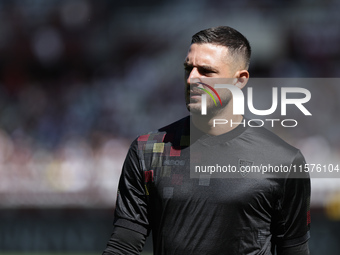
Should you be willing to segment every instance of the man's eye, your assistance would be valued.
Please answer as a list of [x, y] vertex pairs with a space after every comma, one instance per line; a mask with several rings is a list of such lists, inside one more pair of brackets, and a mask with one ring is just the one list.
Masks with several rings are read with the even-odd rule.
[[205, 69], [201, 69], [199, 72], [202, 74], [210, 74], [214, 72], [211, 70]]
[[193, 68], [189, 66], [185, 66], [184, 68], [185, 72], [191, 72]]

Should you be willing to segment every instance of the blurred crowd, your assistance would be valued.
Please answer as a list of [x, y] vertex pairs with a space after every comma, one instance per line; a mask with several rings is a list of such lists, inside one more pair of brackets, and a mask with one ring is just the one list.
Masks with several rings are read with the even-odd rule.
[[[218, 0], [183, 1], [89, 0], [14, 0], [10, 1], [0, 0], [0, 207], [33, 206], [113, 206], [119, 174], [128, 146], [138, 134], [158, 128], [187, 114], [184, 104], [182, 64], [192, 34], [204, 28], [220, 25], [229, 25], [239, 30], [247, 36], [253, 47], [253, 61], [250, 71], [252, 77], [321, 77], [326, 78], [339, 76], [340, 52], [340, 17], [337, 11], [339, 2], [315, 0], [311, 5], [308, 1], [239, 1], [231, 3]], [[340, 107], [337, 101], [340, 91], [326, 91], [334, 100], [325, 97], [316, 104], [323, 105], [328, 114], [316, 127], [328, 127], [319, 133], [306, 124], [303, 130], [309, 130], [310, 134], [301, 132], [290, 138], [296, 144], [310, 149], [308, 142], [321, 139], [326, 150], [330, 151], [329, 157], [336, 160], [340, 150], [339, 119], [336, 115]], [[319, 185], [319, 195], [325, 185], [321, 181]]]

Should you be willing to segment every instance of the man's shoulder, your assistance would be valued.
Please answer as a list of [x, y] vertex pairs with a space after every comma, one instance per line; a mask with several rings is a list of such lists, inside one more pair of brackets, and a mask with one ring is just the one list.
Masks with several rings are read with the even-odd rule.
[[174, 122], [170, 124], [159, 129], [158, 128], [158, 132], [173, 132], [181, 130], [181, 131], [185, 131], [190, 129], [190, 116], [187, 116]]
[[190, 136], [190, 118], [191, 117], [187, 116], [174, 122], [166, 126], [160, 128], [154, 131], [151, 131], [147, 133], [141, 135], [136, 138], [137, 142], [147, 142], [158, 143], [165, 142], [163, 143], [170, 142], [174, 142], [174, 141], [176, 137], [185, 136], [185, 135]]

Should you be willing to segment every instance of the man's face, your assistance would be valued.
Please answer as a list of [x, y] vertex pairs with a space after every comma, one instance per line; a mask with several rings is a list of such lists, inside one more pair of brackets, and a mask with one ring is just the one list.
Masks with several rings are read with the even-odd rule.
[[[186, 88], [185, 92], [186, 104], [189, 111], [194, 114], [201, 114], [201, 98], [203, 91], [196, 87], [200, 87], [204, 88], [204, 85], [194, 83], [199, 82], [207, 83], [210, 79], [206, 78], [212, 78], [210, 84], [208, 85], [213, 86], [214, 78], [234, 78], [235, 72], [231, 65], [232, 62], [228, 56], [228, 48], [223, 46], [206, 43], [202, 44], [192, 44], [190, 47], [184, 63]], [[228, 105], [231, 98], [231, 94], [229, 90], [221, 89], [217, 91], [220, 96], [224, 106]], [[216, 108], [213, 101], [210, 97], [207, 97], [207, 106], [208, 112], [213, 112]]]

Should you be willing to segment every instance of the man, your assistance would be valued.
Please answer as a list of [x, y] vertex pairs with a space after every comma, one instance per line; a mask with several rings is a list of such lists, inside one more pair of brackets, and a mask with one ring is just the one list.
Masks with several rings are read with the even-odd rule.
[[[262, 178], [245, 178], [241, 175], [236, 178], [212, 178], [202, 175], [197, 178], [190, 178], [190, 163], [194, 164], [198, 160], [214, 158], [238, 167], [249, 164], [298, 165], [305, 164], [301, 153], [264, 128], [251, 128], [246, 126], [242, 115], [233, 115], [231, 92], [225, 89], [216, 89], [221, 101], [219, 105], [213, 103], [212, 99], [206, 101], [207, 115], [201, 115], [203, 91], [214, 87], [205, 82], [217, 78], [228, 78], [237, 88], [243, 88], [249, 76], [248, 69], [251, 49], [247, 39], [237, 31], [229, 27], [222, 26], [201, 31], [194, 35], [184, 63], [186, 82], [186, 103], [191, 115], [156, 131], [138, 137], [131, 145], [124, 164], [119, 185], [119, 191], [116, 208], [113, 233], [103, 254], [140, 254], [146, 237], [152, 229], [154, 248], [154, 254], [202, 254], [206, 255], [235, 254], [285, 254], [303, 255], [308, 254], [310, 181], [308, 175], [303, 178], [291, 178], [291, 173], [284, 173], [278, 178], [269, 175]], [[236, 125], [219, 125], [214, 127], [213, 120], [218, 118], [228, 119]]]

